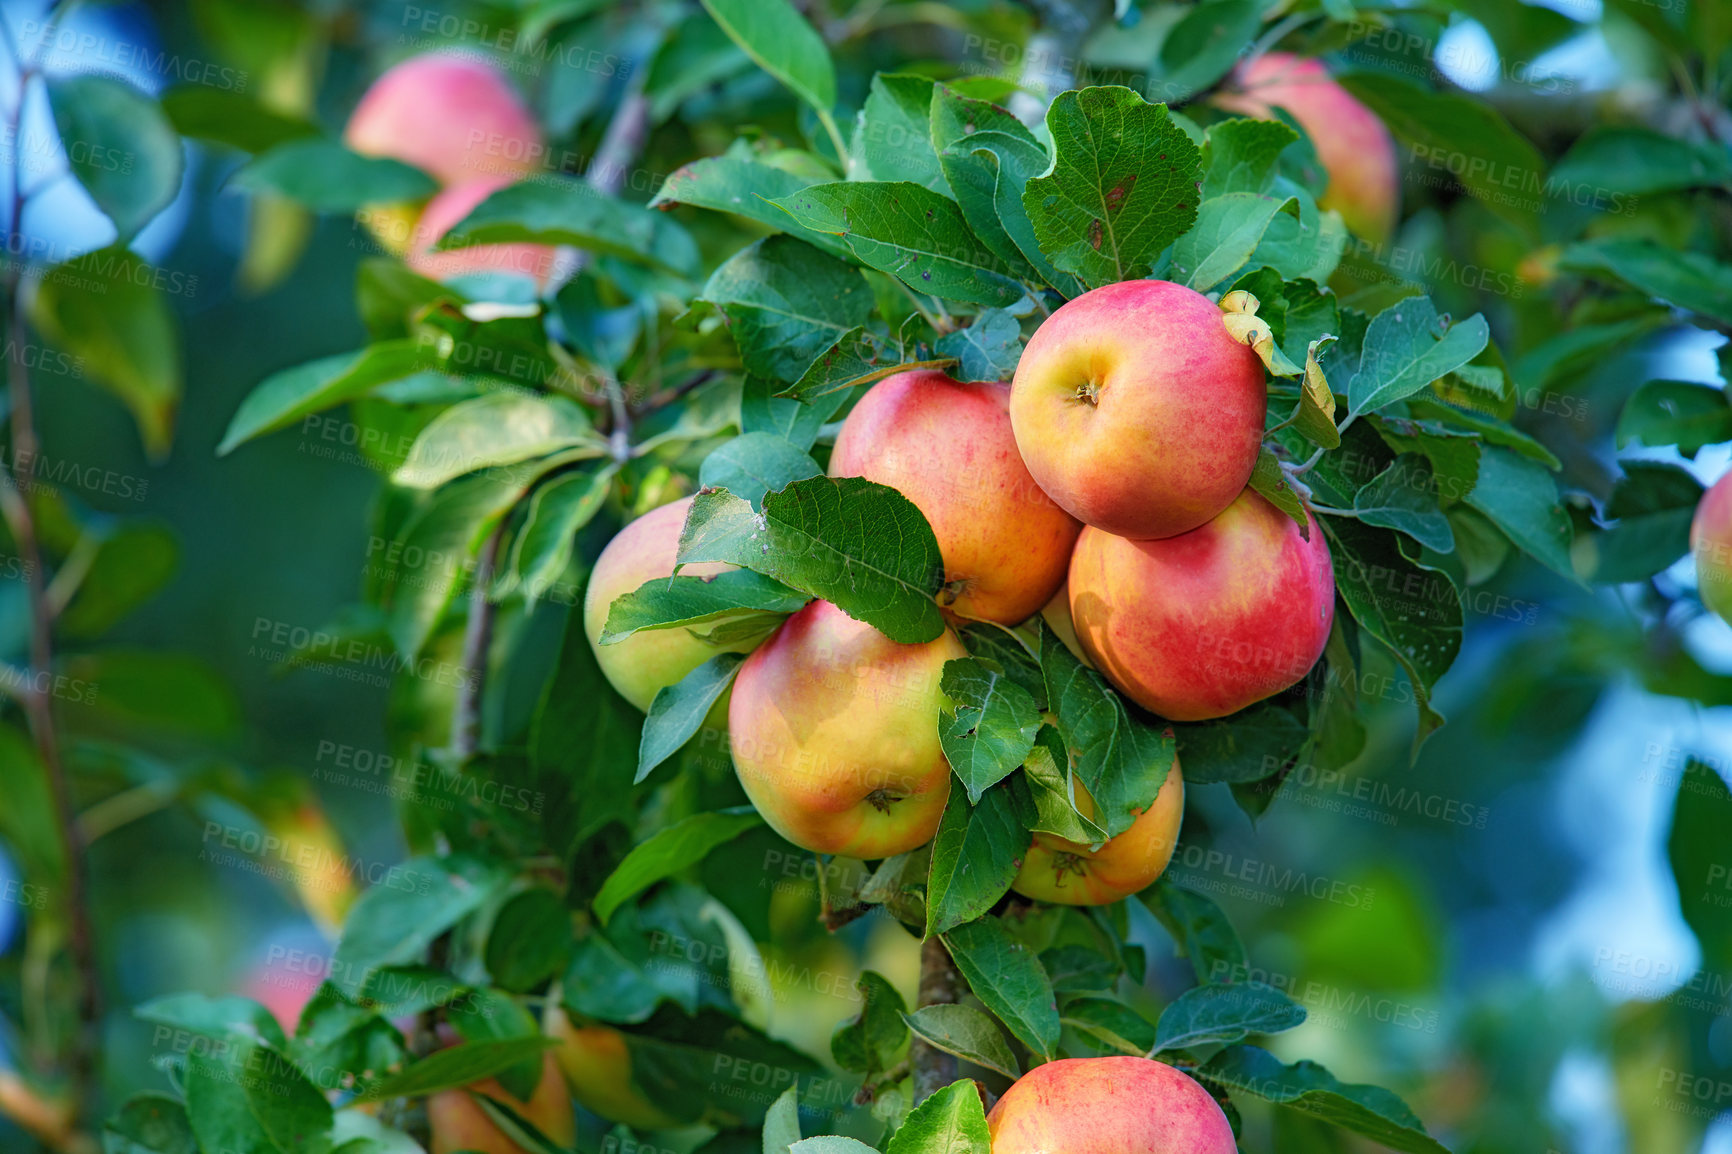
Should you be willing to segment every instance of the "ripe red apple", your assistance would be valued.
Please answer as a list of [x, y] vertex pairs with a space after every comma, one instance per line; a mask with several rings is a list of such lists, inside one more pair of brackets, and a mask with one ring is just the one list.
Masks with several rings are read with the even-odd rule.
[[1338, 210], [1350, 229], [1357, 235], [1376, 242], [1388, 241], [1398, 218], [1399, 176], [1394, 141], [1381, 119], [1336, 82], [1322, 61], [1280, 53], [1266, 53], [1241, 66], [1235, 75], [1239, 91], [1221, 95], [1216, 101], [1230, 110], [1265, 119], [1274, 119], [1272, 105], [1286, 108], [1311, 139], [1330, 180], [1319, 207]]
[[1699, 594], [1706, 607], [1728, 621], [1732, 621], [1732, 473], [1728, 473], [1715, 483], [1701, 499], [1692, 522], [1690, 537], [1691, 548], [1696, 560]]
[[[1173, 854], [1183, 815], [1185, 789], [1176, 760], [1152, 804], [1125, 830], [1097, 849], [1046, 833], [1037, 833], [1011, 888], [1027, 897], [1055, 904], [1106, 905], [1141, 891], [1157, 880]], [[1093, 819], [1095, 808], [1092, 798], [1079, 780], [1076, 784], [1078, 810]]]
[[[647, 711], [658, 690], [678, 682], [699, 665], [722, 652], [747, 652], [753, 643], [716, 647], [685, 628], [640, 631], [617, 643], [605, 645], [599, 642], [612, 601], [651, 580], [674, 575], [679, 538], [692, 497], [686, 497], [650, 511], [625, 526], [605, 547], [592, 570], [584, 598], [584, 629], [601, 670], [616, 690], [637, 708]], [[735, 567], [720, 563], [690, 564], [679, 571], [681, 576], [710, 577]]]
[[950, 770], [938, 740], [943, 663], [966, 656], [966, 649], [949, 629], [932, 643], [901, 645], [826, 601], [815, 601], [790, 617], [742, 666], [733, 687], [728, 719], [732, 755], [742, 786], [767, 823], [790, 842], [813, 852], [875, 860], [911, 850], [932, 839], [948, 798]]
[[1311, 514], [1309, 543], [1289, 517], [1249, 488], [1218, 517], [1194, 531], [1162, 540], [1134, 541], [1085, 528], [1073, 556], [1069, 579], [1072, 614], [1079, 639], [1097, 667], [1126, 695], [1152, 712], [1173, 720], [1192, 721], [1224, 716], [1289, 687], [1304, 677], [1324, 651], [1333, 621], [1334, 585], [1330, 552]]
[[1028, 341], [1014, 378], [1009, 409], [1016, 442], [1033, 478], [1057, 503], [1086, 524], [1120, 536], [1141, 539], [1165, 537], [1196, 528], [1228, 506], [1248, 483], [1262, 440], [1266, 402], [1264, 367], [1254, 352], [1228, 335], [1219, 306], [1191, 289], [1164, 281], [1134, 280], [1089, 291], [1057, 309]]
[[636, 1130], [655, 1130], [677, 1127], [683, 1122], [650, 1102], [631, 1082], [631, 1054], [621, 1031], [606, 1025], [576, 1025], [556, 1003], [550, 1002], [542, 1024], [546, 1033], [561, 1043], [553, 1052], [573, 1096], [585, 1109], [609, 1121], [622, 1123]]
[[1127, 1154], [1238, 1154], [1231, 1127], [1219, 1104], [1198, 1082], [1171, 1066], [1144, 1057], [1114, 1056], [1082, 1059], [1063, 1059], [1039, 1065], [1010, 1086], [987, 1117], [992, 1154]]
[[557, 257], [555, 247], [524, 243], [477, 244], [442, 252], [433, 252], [433, 245], [492, 193], [515, 182], [511, 177], [497, 176], [475, 179], [448, 187], [435, 195], [427, 204], [417, 222], [406, 260], [411, 269], [423, 276], [442, 281], [459, 276], [482, 273], [510, 273], [532, 278], [538, 286], [546, 285]]
[[1035, 614], [1063, 582], [1080, 525], [1037, 486], [1020, 456], [1009, 420], [1009, 388], [995, 383], [960, 383], [940, 371], [927, 370], [898, 373], [878, 383], [859, 401], [842, 425], [830, 462], [830, 476], [859, 476], [898, 489], [919, 508], [933, 528], [945, 562], [946, 606], [956, 617], [1016, 624]]
[[488, 175], [518, 178], [537, 170], [546, 154], [539, 127], [513, 87], [496, 69], [476, 59], [438, 53], [413, 57], [390, 68], [376, 80], [359, 101], [345, 129], [344, 142], [357, 153], [398, 159], [426, 171], [444, 185], [460, 184]]
[[568, 1148], [576, 1139], [574, 1111], [552, 1054], [544, 1054], [542, 1075], [528, 1103], [511, 1096], [495, 1079], [486, 1079], [466, 1088], [441, 1091], [427, 1098], [426, 1109], [432, 1136], [432, 1154], [454, 1154], [459, 1151], [474, 1151], [480, 1154], [525, 1154], [523, 1147], [509, 1138], [468, 1094], [470, 1090], [501, 1100], [553, 1141]]

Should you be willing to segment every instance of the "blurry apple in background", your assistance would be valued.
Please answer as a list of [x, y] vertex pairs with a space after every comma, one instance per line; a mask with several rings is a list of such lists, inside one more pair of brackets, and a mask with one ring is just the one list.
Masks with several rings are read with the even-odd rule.
[[1166, 1063], [1140, 1057], [1115, 1056], [1083, 1059], [1063, 1059], [1039, 1065], [1018, 1080], [1004, 1093], [987, 1117], [992, 1154], [1238, 1154], [1232, 1128], [1218, 1103], [1198, 1082]]
[[[612, 601], [651, 580], [674, 575], [681, 530], [693, 498], [687, 497], [651, 510], [628, 524], [607, 544], [592, 570], [584, 598], [584, 629], [602, 672], [618, 692], [633, 705], [646, 712], [659, 690], [678, 682], [699, 665], [722, 652], [748, 652], [756, 642], [744, 642], [729, 646], [713, 646], [683, 628], [640, 631], [617, 643], [603, 645], [600, 640]], [[684, 566], [679, 575], [704, 578], [735, 568], [719, 562]]]
[[1273, 106], [1285, 107], [1310, 138], [1330, 180], [1318, 207], [1337, 210], [1353, 233], [1378, 243], [1389, 240], [1399, 216], [1399, 174], [1394, 141], [1382, 120], [1335, 81], [1323, 61], [1281, 53], [1266, 53], [1241, 66], [1235, 74], [1236, 90], [1217, 95], [1216, 102], [1227, 109], [1263, 119], [1274, 119]]
[[1171, 720], [1192, 721], [1225, 716], [1287, 688], [1303, 678], [1322, 654], [1333, 622], [1334, 582], [1329, 548], [1311, 515], [1308, 543], [1290, 517], [1249, 488], [1225, 512], [1199, 529], [1163, 540], [1133, 541], [1085, 528], [1073, 556], [1069, 579], [1072, 615], [1080, 643], [1111, 683], [1144, 708]]
[[1037, 612], [1063, 582], [1080, 525], [1035, 484], [1019, 453], [1008, 415], [1009, 388], [996, 383], [960, 383], [940, 371], [922, 370], [895, 374], [873, 386], [850, 412], [838, 435], [829, 466], [830, 476], [859, 476], [897, 489], [922, 511], [935, 533], [945, 564], [946, 595], [940, 600], [956, 617], [1017, 624]]
[[515, 182], [511, 177], [482, 177], [445, 188], [428, 202], [415, 226], [405, 261], [411, 269], [424, 277], [442, 281], [459, 276], [490, 273], [509, 273], [533, 279], [539, 288], [546, 284], [554, 268], [557, 250], [550, 246], [523, 243], [477, 244], [440, 252], [433, 251], [433, 245], [494, 192]]
[[[1016, 892], [1037, 900], [1066, 905], [1106, 905], [1148, 888], [1164, 870], [1173, 853], [1183, 816], [1185, 788], [1176, 759], [1152, 804], [1128, 828], [1096, 849], [1045, 833], [1037, 833], [1012, 886]], [[1075, 801], [1079, 812], [1093, 821], [1095, 814], [1094, 800], [1078, 780]]]
[[468, 1087], [446, 1090], [429, 1096], [425, 1104], [432, 1137], [431, 1154], [456, 1154], [460, 1151], [474, 1151], [483, 1154], [524, 1154], [524, 1147], [507, 1136], [471, 1096], [471, 1091], [501, 1100], [558, 1145], [569, 1148], [576, 1139], [575, 1120], [569, 1095], [551, 1052], [544, 1055], [541, 1077], [527, 1103], [510, 1095], [495, 1079], [486, 1079]]
[[730, 745], [741, 785], [769, 825], [795, 845], [819, 853], [875, 860], [911, 850], [932, 839], [948, 799], [950, 771], [938, 739], [938, 719], [945, 700], [940, 685], [944, 662], [968, 655], [951, 631], [925, 644], [902, 645], [826, 601], [814, 601], [792, 616], [742, 665], [733, 686], [729, 717]]
[[1192, 289], [1162, 281], [1119, 282], [1083, 294], [1055, 310], [1028, 341], [1015, 375], [1008, 407], [1017, 445], [1032, 477], [1057, 503], [1086, 524], [1120, 536], [1140, 539], [1166, 537], [1198, 527], [1228, 506], [1246, 486], [1262, 442], [1266, 404], [1265, 368], [1254, 352], [1228, 335], [1219, 306]]
[[1690, 534], [1691, 549], [1695, 559], [1699, 594], [1705, 606], [1725, 620], [1732, 621], [1732, 473], [1726, 473], [1703, 496], [1693, 517]]
[[607, 1120], [624, 1124], [638, 1130], [660, 1130], [684, 1125], [684, 1121], [669, 1114], [647, 1100], [633, 1084], [631, 1054], [622, 1032], [607, 1025], [576, 1025], [555, 1000], [549, 1002], [543, 1021], [544, 1033], [560, 1042], [553, 1054], [573, 1097], [587, 1110]]

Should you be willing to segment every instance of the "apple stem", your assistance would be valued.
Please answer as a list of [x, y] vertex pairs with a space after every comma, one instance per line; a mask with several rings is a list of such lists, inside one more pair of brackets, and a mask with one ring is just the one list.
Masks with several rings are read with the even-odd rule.
[[[951, 957], [941, 938], [934, 934], [922, 943], [917, 1008], [939, 1004], [950, 1004], [956, 1002], [958, 975]], [[955, 1057], [928, 1044], [916, 1035], [910, 1042], [909, 1061], [913, 1071], [915, 1105], [958, 1078], [958, 1065]]]

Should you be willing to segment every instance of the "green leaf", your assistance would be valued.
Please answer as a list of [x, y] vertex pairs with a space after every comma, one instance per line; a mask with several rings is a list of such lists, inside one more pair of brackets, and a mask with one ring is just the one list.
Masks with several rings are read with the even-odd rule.
[[1277, 214], [1285, 212], [1296, 220], [1300, 214], [1297, 198], [1282, 198], [1250, 192], [1231, 192], [1203, 201], [1196, 215], [1196, 223], [1173, 244], [1172, 271], [1188, 286], [1200, 292], [1212, 290], [1247, 263]]
[[745, 433], [763, 432], [777, 435], [803, 451], [810, 451], [823, 427], [836, 415], [849, 396], [847, 389], [832, 389], [808, 402], [771, 395], [775, 386], [762, 377], [748, 376], [743, 384], [740, 406], [740, 432]]
[[1022, 345], [1020, 322], [1012, 315], [1002, 309], [987, 309], [978, 314], [970, 325], [939, 337], [935, 344], [935, 352], [958, 360], [960, 379], [967, 381], [1004, 381], [1011, 378], [1019, 361]]
[[[941, 157], [967, 219], [996, 252], [1008, 241], [1013, 250], [1001, 253], [1014, 268], [1023, 262], [1038, 272], [1041, 278], [1063, 295], [1071, 298], [1085, 292], [1089, 286], [1072, 273], [1061, 271], [1042, 250], [1033, 220], [1023, 198], [1029, 182], [1052, 167], [1049, 152], [1017, 121], [1014, 130], [1008, 125], [975, 133], [950, 146]], [[977, 186], [982, 197], [990, 196], [989, 204], [962, 189]], [[988, 212], [997, 223], [996, 229], [985, 220]]]
[[1030, 787], [1035, 813], [1031, 826], [1032, 832], [1045, 832], [1081, 844], [1088, 845], [1107, 840], [1106, 832], [1092, 819], [1084, 817], [1076, 808], [1073, 773], [1070, 767], [1071, 758], [1058, 729], [1050, 724], [1043, 725], [1024, 764], [1025, 777]]
[[305, 417], [367, 393], [382, 384], [409, 377], [428, 364], [425, 349], [414, 339], [379, 342], [357, 351], [325, 357], [273, 373], [253, 389], [239, 405], [216, 451], [221, 457], [247, 441], [291, 425]]
[[790, 1147], [801, 1140], [798, 1112], [798, 1086], [790, 1086], [771, 1106], [765, 1117], [762, 1133], [762, 1154], [790, 1154]]
[[546, 174], [535, 180], [513, 184], [494, 192], [442, 238], [436, 248], [443, 250], [481, 244], [514, 243], [569, 246], [650, 264], [678, 274], [696, 273], [700, 257], [691, 236], [668, 215], [601, 195], [583, 180]]
[[1308, 1060], [1286, 1066], [1269, 1053], [1253, 1046], [1233, 1046], [1211, 1059], [1199, 1072], [1202, 1077], [1236, 1090], [1302, 1111], [1368, 1137], [1390, 1149], [1415, 1154], [1449, 1154], [1447, 1149], [1428, 1135], [1421, 1120], [1394, 1094], [1377, 1086], [1339, 1083], [1326, 1069]]
[[1050, 172], [1028, 181], [1022, 200], [1043, 251], [1059, 269], [1077, 274], [1090, 288], [1147, 275], [1164, 249], [1191, 228], [1197, 217], [1200, 151], [1170, 118], [1165, 104], [1150, 104], [1127, 87], [1094, 87], [1059, 94], [1045, 118], [1056, 149]]
[[673, 171], [650, 204], [651, 209], [675, 202], [742, 216], [773, 229], [797, 237], [837, 257], [851, 261], [855, 259], [845, 241], [828, 234], [807, 229], [797, 223], [774, 202], [818, 182], [804, 176], [742, 157], [720, 156], [700, 159]]
[[943, 935], [943, 941], [976, 997], [1007, 1026], [1014, 1036], [1037, 1055], [1050, 1061], [1060, 1033], [1059, 1015], [1052, 987], [1035, 953], [1009, 933], [998, 919], [987, 917], [959, 926]]
[[249, 1154], [322, 1154], [329, 1150], [333, 1109], [322, 1093], [289, 1059], [273, 1049], [242, 1040], [225, 1047], [189, 1054], [183, 1081], [188, 1116], [201, 1150], [243, 1151]]
[[82, 360], [87, 377], [115, 395], [131, 410], [148, 454], [159, 460], [168, 450], [182, 393], [182, 355], [178, 328], [161, 286], [174, 291], [191, 291], [184, 275], [156, 269], [123, 247], [109, 247], [80, 256], [48, 270], [41, 278], [32, 302], [31, 322], [50, 343]]
[[909, 1032], [903, 1020], [906, 1004], [894, 986], [876, 971], [864, 970], [854, 986], [861, 996], [861, 1011], [837, 1026], [831, 1035], [831, 1053], [838, 1065], [843, 1069], [863, 1074], [869, 1079], [890, 1069], [906, 1045]]
[[1389, 647], [1410, 678], [1419, 715], [1414, 751], [1444, 720], [1430, 705], [1430, 690], [1454, 662], [1462, 639], [1462, 603], [1454, 587], [1445, 575], [1421, 567], [1403, 555], [1393, 532], [1334, 517], [1320, 519], [1331, 546], [1338, 595], [1365, 632]]
[[1271, 702], [1261, 702], [1221, 720], [1174, 725], [1178, 758], [1187, 785], [1215, 782], [1244, 783], [1259, 781], [1295, 762], [1311, 731], [1288, 709]]
[[714, 849], [762, 823], [763, 819], [755, 812], [718, 811], [699, 813], [663, 828], [635, 847], [605, 881], [592, 905], [598, 918], [605, 925], [620, 905], [657, 882], [700, 862]]
[[943, 580], [943, 561], [931, 529], [917, 507], [894, 489], [859, 478], [816, 477], [793, 483], [765, 498], [761, 514], [744, 500], [725, 491], [701, 492], [695, 499], [680, 540], [679, 564], [718, 560], [750, 568], [795, 589], [833, 602], [847, 614], [874, 626], [895, 641], [910, 644], [935, 640], [946, 628], [935, 598]]
[[1203, 983], [1229, 981], [1244, 971], [1247, 961], [1246, 951], [1237, 933], [1223, 911], [1209, 898], [1163, 878], [1137, 896], [1161, 922], [1182, 952], [1191, 962], [1198, 981]]
[[835, 344], [816, 358], [796, 382], [779, 394], [811, 405], [832, 404], [839, 408], [843, 391], [874, 382], [896, 373], [917, 369], [948, 367], [953, 362], [949, 357], [917, 362], [899, 362], [879, 340], [861, 326], [842, 335]]
[[991, 1154], [991, 1141], [979, 1088], [972, 1079], [962, 1079], [933, 1093], [916, 1107], [896, 1130], [886, 1147], [886, 1154]]
[[1000, 1028], [987, 1014], [970, 1006], [954, 1004], [936, 1004], [920, 1008], [903, 1019], [914, 1034], [933, 1047], [1014, 1079], [1021, 1076], [1021, 1070]]
[[134, 1008], [133, 1015], [143, 1021], [172, 1028], [215, 1041], [231, 1038], [256, 1042], [281, 1050], [287, 1048], [287, 1038], [282, 1027], [268, 1009], [252, 999], [238, 996], [212, 997], [196, 993], [181, 993], [157, 997]]
[[464, 858], [412, 858], [398, 867], [399, 886], [376, 885], [364, 891], [351, 910], [334, 956], [332, 981], [349, 994], [357, 993], [370, 973], [380, 967], [421, 960], [428, 946], [442, 933], [491, 900], [507, 880], [488, 867]]
[[544, 886], [535, 886], [515, 894], [502, 905], [489, 928], [485, 951], [485, 964], [494, 981], [506, 990], [526, 993], [566, 966], [570, 937], [569, 916], [558, 894]]
[[1015, 304], [1026, 292], [1014, 276], [1014, 270], [974, 236], [955, 201], [912, 182], [838, 182], [810, 186], [776, 202], [804, 227], [844, 237], [855, 255], [871, 268], [896, 276], [914, 290], [946, 299], [1001, 307]]
[[1290, 484], [1279, 460], [1269, 448], [1265, 447], [1260, 450], [1249, 483], [1250, 487], [1283, 512], [1299, 527], [1302, 538], [1309, 541], [1310, 522], [1304, 505]]
[[1205, 201], [1231, 193], [1269, 194], [1274, 187], [1277, 163], [1283, 150], [1300, 138], [1296, 131], [1280, 121], [1234, 118], [1209, 126], [1202, 154], [1204, 173], [1202, 195]]
[[1639, 386], [1625, 403], [1616, 427], [1616, 444], [1620, 449], [1635, 441], [1653, 447], [1675, 445], [1683, 456], [1690, 459], [1704, 446], [1732, 440], [1732, 409], [1722, 388], [1683, 381], [1651, 380]]
[[954, 705], [954, 711], [939, 718], [939, 737], [946, 757], [960, 782], [967, 787], [969, 804], [978, 804], [984, 792], [1020, 767], [1032, 747], [1042, 721], [1039, 705], [1031, 693], [1004, 674], [970, 657], [945, 662], [940, 688]]
[[1465, 501], [1495, 523], [1516, 545], [1553, 570], [1571, 580], [1576, 580], [1569, 553], [1573, 534], [1569, 517], [1559, 503], [1555, 480], [1544, 466], [1503, 448], [1487, 447], [1481, 453], [1478, 482]]
[[1584, 195], [1592, 206], [1613, 214], [1629, 211], [1634, 205], [1624, 199], [1724, 184], [1732, 180], [1732, 158], [1703, 144], [1660, 134], [1639, 125], [1599, 125], [1590, 128], [1551, 169], [1546, 181], [1548, 192], [1563, 193], [1578, 204]]
[[875, 1148], [855, 1138], [831, 1135], [806, 1138], [790, 1145], [790, 1154], [880, 1154]]
[[1403, 452], [1385, 469], [1355, 494], [1353, 512], [1365, 523], [1403, 532], [1421, 544], [1440, 553], [1453, 552], [1454, 538], [1447, 519], [1438, 506], [1436, 482], [1431, 462], [1425, 455]]
[[564, 396], [540, 396], [509, 390], [488, 394], [455, 404], [434, 418], [417, 437], [404, 462], [391, 477], [394, 483], [410, 488], [433, 489], [466, 474], [541, 457], [563, 449], [588, 448], [598, 457], [604, 449], [581, 406]]
[[909, 181], [947, 195], [949, 186], [940, 167], [928, 118], [935, 86], [930, 77], [880, 72], [872, 77], [868, 94], [857, 125], [853, 149], [856, 160], [855, 180]]
[[1681, 914], [1698, 940], [1702, 956], [1702, 971], [1719, 974], [1732, 964], [1732, 907], [1725, 895], [1732, 891], [1725, 854], [1725, 832], [1732, 817], [1732, 794], [1721, 774], [1708, 764], [1693, 757], [1687, 761], [1679, 781], [1667, 844], [1667, 855], [1678, 892]]
[[47, 77], [48, 94], [58, 132], [74, 176], [115, 226], [124, 245], [147, 223], [173, 201], [180, 188], [184, 167], [182, 141], [156, 101], [126, 82], [96, 72]]
[[239, 727], [240, 710], [232, 684], [203, 659], [193, 655], [156, 650], [131, 650], [109, 647], [64, 658], [60, 672], [70, 679], [73, 687], [64, 691], [76, 702], [76, 682], [87, 682], [90, 689], [80, 702], [89, 715], [106, 724], [143, 732], [171, 732], [213, 738], [227, 737]]
[[1014, 196], [1004, 202], [1020, 217], [1020, 226], [1030, 244], [1034, 240], [1019, 198], [1027, 178], [1044, 170], [1049, 162], [1046, 150], [1014, 115], [990, 102], [966, 97], [942, 85], [933, 89], [928, 111], [928, 131], [944, 181], [974, 233], [1020, 275], [1029, 263], [1001, 217], [998, 196], [1000, 162], [990, 151], [977, 149], [976, 138], [990, 136], [998, 146], [1018, 153], [1022, 174], [1015, 180]]
[[553, 1039], [538, 1035], [531, 1037], [507, 1038], [465, 1042], [436, 1051], [404, 1068], [372, 1083], [355, 1100], [359, 1102], [383, 1101], [395, 1097], [417, 1097], [456, 1087], [466, 1086], [497, 1075], [524, 1061], [537, 1058], [556, 1043]]
[[1074, 758], [1074, 770], [1095, 802], [1097, 816], [1110, 838], [1128, 829], [1153, 802], [1175, 761], [1174, 739], [1131, 717], [1121, 699], [1098, 672], [1083, 665], [1042, 621], [1040, 655], [1050, 709], [1057, 714], [1065, 742]]
[[1339, 83], [1380, 117], [1402, 142], [1410, 146], [1415, 174], [1422, 178], [1455, 179], [1493, 213], [1518, 226], [1532, 231], [1536, 214], [1542, 210], [1544, 160], [1538, 150], [1488, 102], [1465, 94], [1432, 92], [1389, 74], [1364, 72], [1341, 77]]
[[182, 135], [226, 145], [248, 153], [260, 153], [292, 140], [319, 135], [319, 128], [309, 121], [270, 109], [242, 92], [218, 88], [196, 82], [179, 84], [163, 93], [160, 99], [161, 107], [175, 130]]
[[1571, 555], [1587, 580], [1603, 583], [1643, 581], [1667, 568], [1690, 552], [1690, 530], [1704, 489], [1688, 471], [1663, 462], [1628, 460], [1620, 462], [1626, 474], [1616, 482], [1603, 514], [1615, 523], [1578, 541]]
[[700, 467], [699, 481], [702, 488], [722, 488], [737, 496], [745, 497], [755, 510], [761, 510], [764, 497], [773, 492], [779, 492], [794, 482], [822, 475], [823, 471], [810, 456], [781, 437], [768, 433], [744, 433], [713, 450]]
[[1252, 1034], [1271, 1034], [1294, 1028], [1306, 1021], [1306, 1010], [1284, 993], [1266, 984], [1253, 981], [1236, 984], [1207, 984], [1190, 989], [1168, 1005], [1162, 1013], [1157, 1026], [1156, 1050], [1184, 1049], [1204, 1045], [1239, 1043]]
[[1429, 298], [1417, 297], [1401, 301], [1374, 317], [1367, 330], [1358, 369], [1346, 386], [1351, 414], [1363, 414], [1412, 395], [1477, 357], [1489, 341], [1489, 328], [1481, 313], [1455, 324], [1440, 316]]
[[971, 806], [961, 783], [953, 780], [948, 803], [933, 841], [926, 897], [927, 935], [942, 934], [985, 914], [1011, 888], [1030, 843], [1030, 834], [1010, 782], [985, 791], [978, 805]]
[[573, 471], [557, 476], [534, 490], [522, 526], [512, 543], [511, 572], [527, 600], [534, 603], [556, 586], [571, 562], [577, 532], [592, 520], [610, 493], [617, 467], [609, 465], [599, 469]]
[[744, 658], [743, 653], [721, 653], [698, 666], [677, 683], [659, 690], [651, 704], [643, 729], [634, 784], [645, 780], [654, 769], [680, 749], [702, 726], [711, 709], [729, 688]]
[[292, 140], [270, 149], [235, 172], [229, 179], [230, 186], [256, 194], [269, 193], [281, 196], [321, 213], [354, 213], [367, 205], [422, 200], [438, 190], [437, 182], [425, 173], [396, 159], [358, 155], [335, 141], [321, 137]]
[[1558, 260], [1561, 268], [1607, 275], [1664, 302], [1726, 324], [1732, 324], [1732, 267], [1700, 252], [1681, 252], [1645, 239], [1612, 237], [1580, 242], [1566, 248]]
[[86, 638], [103, 634], [157, 594], [173, 578], [180, 561], [179, 539], [168, 527], [152, 522], [134, 521], [121, 524], [98, 544], [84, 576], [71, 599], [57, 619], [57, 626], [70, 636]]
[[199, 1154], [198, 1143], [182, 1102], [166, 1094], [140, 1093], [130, 1096], [103, 1125], [102, 1141], [104, 1154]]
[[824, 40], [788, 0], [703, 0], [705, 9], [754, 62], [822, 114], [829, 115], [837, 97], [834, 67]]
[[758, 240], [722, 264], [709, 279], [701, 297], [721, 308], [746, 366], [755, 373], [781, 381], [797, 380], [814, 359], [850, 330], [866, 323], [873, 310], [873, 297], [859, 270], [792, 238], [776, 236]]
[[1158, 62], [1164, 74], [1150, 86], [1176, 103], [1214, 85], [1229, 71], [1258, 32], [1269, 5], [1266, 0], [1213, 0], [1182, 10], [1160, 46]]
[[652, 580], [613, 601], [600, 640], [603, 645], [616, 643], [639, 630], [691, 626], [738, 614], [786, 614], [799, 610], [810, 598], [752, 570], [738, 568], [708, 577], [674, 577]]
[[1131, 1007], [1113, 998], [1105, 997], [1069, 998], [1064, 1011], [1063, 1023], [1081, 1032], [1111, 1053], [1140, 1056], [1148, 1054], [1156, 1045], [1156, 1028]]

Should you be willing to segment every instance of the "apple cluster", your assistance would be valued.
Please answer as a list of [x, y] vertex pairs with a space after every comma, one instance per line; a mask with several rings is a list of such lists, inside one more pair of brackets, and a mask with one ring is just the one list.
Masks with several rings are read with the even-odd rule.
[[[831, 477], [861, 477], [898, 490], [925, 514], [946, 569], [939, 601], [952, 627], [983, 621], [1011, 628], [1041, 613], [1060, 637], [1134, 703], [1168, 721], [1197, 721], [1231, 714], [1300, 681], [1323, 653], [1333, 621], [1334, 583], [1329, 551], [1314, 518], [1303, 528], [1248, 486], [1265, 431], [1266, 387], [1262, 362], [1227, 332], [1219, 306], [1191, 288], [1138, 279], [1096, 288], [1053, 311], [1030, 339], [1011, 384], [961, 382], [933, 369], [900, 372], [872, 386], [843, 420], [828, 466]], [[944, 665], [969, 654], [951, 626], [931, 642], [904, 645], [820, 599], [792, 614], [765, 640], [719, 644], [688, 629], [643, 630], [613, 644], [600, 641], [613, 600], [674, 572], [690, 497], [638, 517], [609, 542], [592, 571], [584, 608], [586, 631], [601, 669], [620, 694], [640, 709], [719, 651], [750, 652], [707, 723], [726, 730], [740, 785], [768, 823], [792, 843], [817, 853], [876, 860], [912, 850], [932, 839], [950, 796], [950, 769], [939, 738]], [[1183, 812], [1183, 780], [1176, 764], [1153, 802], [1126, 831], [1095, 847], [1037, 833], [1012, 888], [1041, 901], [1108, 904], [1151, 885], [1171, 857]], [[714, 577], [728, 565], [684, 566], [685, 576]], [[1085, 817], [1095, 804], [1079, 782], [1074, 800]]]

